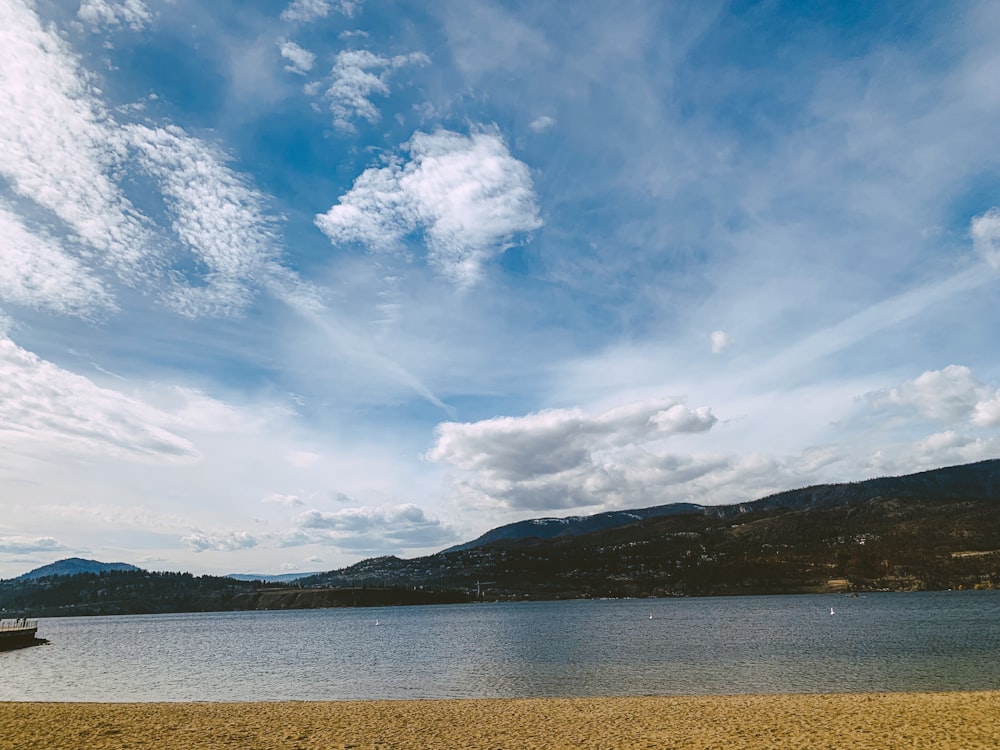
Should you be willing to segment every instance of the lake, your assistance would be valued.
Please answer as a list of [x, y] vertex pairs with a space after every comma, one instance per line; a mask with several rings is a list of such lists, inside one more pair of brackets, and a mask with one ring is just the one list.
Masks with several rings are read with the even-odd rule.
[[43, 619], [38, 635], [50, 639], [50, 645], [0, 653], [0, 701], [236, 701], [603, 696], [811, 692], [924, 691], [1000, 689], [1000, 592], [873, 593], [856, 597], [825, 595], [572, 601], [268, 612], [249, 612]]

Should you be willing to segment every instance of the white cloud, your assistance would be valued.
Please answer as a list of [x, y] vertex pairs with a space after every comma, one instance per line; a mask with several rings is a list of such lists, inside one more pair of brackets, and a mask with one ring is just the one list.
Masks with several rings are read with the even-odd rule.
[[297, 515], [296, 522], [301, 530], [287, 535], [285, 546], [294, 546], [300, 544], [321, 544], [332, 545], [346, 550], [363, 551], [390, 548], [396, 549], [423, 548], [447, 544], [455, 539], [454, 531], [438, 519], [429, 516], [417, 505], [408, 503], [387, 507], [354, 507], [331, 512], [312, 509]]
[[972, 219], [970, 225], [970, 231], [973, 241], [974, 249], [994, 268], [1000, 268], [1000, 208], [994, 207], [983, 214]]
[[721, 330], [717, 330], [712, 332], [710, 336], [711, 344], [711, 349], [713, 354], [721, 354], [729, 348], [733, 342], [732, 337], [726, 332]]
[[316, 223], [334, 244], [359, 241], [375, 252], [395, 250], [406, 236], [422, 230], [430, 264], [459, 286], [473, 284], [480, 278], [483, 262], [503, 251], [514, 235], [541, 227], [531, 176], [527, 166], [512, 156], [498, 133], [481, 132], [466, 136], [448, 131], [438, 131], [432, 134], [417, 132], [406, 146], [411, 158], [407, 164], [394, 161], [385, 167], [367, 169], [355, 182], [353, 186], [327, 213], [317, 216]]
[[48, 537], [0, 536], [0, 552], [12, 554], [19, 554], [45, 552], [52, 552], [67, 549], [54, 538]]
[[9, 212], [0, 202], [0, 301], [89, 318], [96, 312], [115, 309], [114, 296], [100, 279], [92, 275], [82, 262], [66, 252], [57, 240], [41, 232], [31, 232], [14, 213]]
[[331, 3], [327, 0], [294, 0], [281, 14], [282, 19], [288, 21], [310, 22], [317, 19], [326, 17], [331, 12]]
[[279, 505], [288, 508], [303, 506], [304, 502], [301, 498], [296, 495], [278, 494], [271, 494], [261, 499], [262, 503]]
[[546, 131], [555, 126], [556, 122], [555, 118], [545, 115], [535, 118], [529, 125], [529, 128], [536, 133], [541, 133]]
[[181, 537], [181, 542], [195, 552], [216, 551], [233, 551], [257, 547], [258, 541], [255, 536], [245, 531], [236, 531], [217, 534], [208, 534], [201, 532], [195, 532]]
[[0, 445], [19, 450], [32, 443], [43, 443], [55, 448], [97, 455], [109, 455], [132, 459], [152, 459], [171, 462], [192, 460], [198, 455], [191, 443], [171, 430], [173, 418], [153, 407], [112, 390], [100, 387], [88, 379], [62, 369], [19, 347], [7, 337], [0, 340]]
[[144, 275], [149, 259], [149, 234], [142, 219], [109, 176], [124, 155], [123, 146], [94, 90], [65, 41], [52, 28], [43, 28], [37, 16], [21, 3], [0, 3], [0, 82], [0, 172], [14, 192], [55, 215], [69, 231], [96, 250], [95, 259], [114, 268], [121, 277], [133, 282]]
[[207, 270], [197, 286], [175, 273], [175, 286], [166, 301], [182, 314], [192, 317], [203, 315], [230, 315], [243, 309], [253, 297], [252, 283], [277, 260], [278, 254], [274, 222], [264, 211], [266, 199], [241, 176], [226, 166], [224, 156], [205, 142], [190, 136], [178, 127], [150, 128], [139, 124], [126, 127], [131, 145], [138, 150], [142, 166], [159, 181], [172, 216], [172, 230]]
[[299, 74], [304, 75], [313, 68], [316, 58], [315, 54], [301, 47], [292, 41], [284, 40], [279, 40], [280, 55], [290, 62], [285, 66], [285, 70]]
[[971, 421], [975, 426], [986, 427], [1000, 426], [1000, 390], [991, 398], [986, 398], [978, 402], [971, 417]]
[[380, 116], [379, 111], [370, 98], [373, 93], [388, 97], [390, 91], [387, 81], [390, 72], [401, 67], [414, 64], [429, 64], [429, 59], [424, 53], [413, 53], [390, 58], [379, 56], [365, 50], [345, 50], [338, 54], [330, 74], [331, 82], [325, 93], [325, 97], [330, 100], [330, 108], [334, 117], [333, 123], [339, 130], [354, 131], [353, 119], [362, 118], [371, 123], [377, 122]]
[[363, 4], [363, 0], [294, 0], [281, 14], [282, 20], [306, 23], [328, 16], [331, 11], [335, 10], [349, 17], [353, 16]]
[[932, 434], [911, 444], [904, 445], [882, 451], [880, 473], [899, 474], [973, 462], [996, 457], [1000, 444], [1000, 440], [977, 437], [954, 430], [947, 430], [942, 432]]
[[[30, 10], [16, 3], [0, 4], [0, 41], [7, 53], [0, 58], [0, 173], [12, 193], [1, 207], [4, 233], [12, 239], [3, 254], [17, 257], [1, 282], [16, 302], [83, 315], [113, 307], [111, 292], [95, 273], [103, 265], [131, 285], [147, 290], [167, 284], [165, 303], [186, 316], [231, 315], [242, 310], [254, 296], [252, 287], [263, 270], [278, 261], [275, 221], [265, 213], [265, 197], [225, 164], [225, 155], [176, 126], [120, 125], [109, 115], [89, 77], [63, 39]], [[138, 212], [119, 185], [146, 180], [142, 172], [153, 177], [167, 210], [168, 227]], [[141, 4], [100, 2], [82, 5], [83, 17], [136, 23]], [[39, 283], [38, 265], [51, 261], [53, 279], [47, 284]], [[193, 253], [195, 263], [177, 259], [177, 251]], [[25, 248], [32, 250], [33, 259], [27, 261]]]
[[887, 392], [868, 394], [875, 406], [893, 405], [913, 408], [921, 415], [927, 418], [953, 423], [964, 421], [976, 408], [978, 403], [989, 396], [989, 391], [973, 374], [967, 366], [950, 365], [941, 370], [926, 371], [913, 380], [907, 381]]
[[692, 409], [674, 400], [653, 400], [634, 403], [595, 414], [578, 409], [547, 410], [521, 417], [503, 417], [472, 423], [443, 423], [437, 427], [437, 443], [427, 455], [429, 461], [450, 464], [462, 470], [468, 485], [485, 500], [514, 508], [542, 509], [642, 502], [664, 482], [664, 475], [698, 464], [663, 452], [662, 441], [676, 434], [706, 432], [718, 421], [707, 407]]
[[152, 15], [143, 0], [121, 0], [117, 2], [113, 0], [82, 0], [77, 14], [80, 19], [96, 27], [105, 26], [113, 29], [125, 26], [135, 31], [141, 30], [149, 25], [152, 20]]

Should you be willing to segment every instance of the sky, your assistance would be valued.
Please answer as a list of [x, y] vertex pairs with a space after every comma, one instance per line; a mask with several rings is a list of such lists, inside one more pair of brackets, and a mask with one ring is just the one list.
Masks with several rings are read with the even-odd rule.
[[379, 555], [426, 555], [517, 520], [684, 502], [725, 505], [817, 483], [854, 481], [1000, 457], [1000, 44], [1000, 5], [990, 2], [544, 2], [344, 0], [0, 0], [0, 578], [73, 556], [204, 574], [326, 571]]

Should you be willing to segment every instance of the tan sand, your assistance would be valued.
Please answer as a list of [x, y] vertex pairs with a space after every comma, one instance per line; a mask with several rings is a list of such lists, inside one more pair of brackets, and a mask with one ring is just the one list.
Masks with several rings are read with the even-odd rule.
[[590, 748], [606, 750], [696, 748], [700, 750], [742, 748], [874, 749], [921, 748], [968, 750], [1000, 747], [1000, 692], [869, 694], [569, 699], [257, 703], [158, 703], [154, 704], [0, 703], [0, 746], [6, 750], [218, 749], [357, 750], [455, 749], [500, 750]]

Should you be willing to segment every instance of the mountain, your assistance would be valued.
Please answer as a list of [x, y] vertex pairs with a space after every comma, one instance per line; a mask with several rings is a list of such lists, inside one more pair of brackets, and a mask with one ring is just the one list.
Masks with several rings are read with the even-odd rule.
[[487, 581], [489, 596], [527, 595], [533, 597], [747, 594], [848, 590], [892, 590], [979, 587], [1000, 588], [1000, 459], [847, 484], [819, 485], [776, 494], [751, 502], [722, 506], [678, 505], [655, 508], [643, 519], [583, 533], [589, 518], [562, 519], [563, 533], [551, 535], [557, 524], [526, 522], [496, 529], [470, 544], [413, 560], [385, 557], [363, 561], [349, 568], [299, 580], [301, 586], [387, 585], [460, 587], [479, 592]]
[[703, 511], [705, 506], [686, 503], [678, 503], [640, 509], [605, 512], [588, 516], [574, 516], [559, 518], [548, 517], [517, 522], [492, 529], [475, 540], [448, 548], [443, 553], [467, 550], [485, 546], [506, 540], [529, 539], [551, 539], [586, 534], [632, 524], [649, 518]]
[[54, 575], [65, 576], [71, 576], [86, 573], [101, 573], [113, 571], [137, 571], [142, 570], [134, 565], [120, 562], [108, 563], [74, 557], [61, 560], [32, 570], [12, 580], [20, 581], [36, 579]]
[[118, 570], [69, 577], [84, 565], [105, 566], [93, 561], [63, 561], [0, 584], [0, 610], [32, 616], [181, 612], [458, 602], [474, 599], [532, 599], [930, 590], [969, 588], [1000, 589], [1000, 459], [901, 476], [808, 487], [724, 507], [683, 504], [564, 519], [546, 519], [501, 527], [466, 545], [409, 561], [391, 556], [366, 559], [347, 568], [304, 577], [288, 584], [176, 573]]
[[841, 506], [860, 502], [882, 495], [904, 498], [930, 497], [953, 498], [966, 496], [1000, 498], [1000, 460], [988, 460], [972, 464], [936, 469], [903, 476], [877, 478], [851, 483], [817, 485], [778, 493], [750, 502], [716, 506], [705, 506], [689, 503], [676, 503], [639, 509], [607, 512], [587, 516], [549, 517], [521, 521], [494, 528], [474, 540], [445, 549], [441, 554], [473, 549], [505, 541], [533, 539], [554, 539], [592, 533], [630, 525], [652, 518], [697, 513], [727, 518], [750, 512], [773, 509], [802, 510]]
[[782, 492], [748, 503], [707, 508], [707, 512], [727, 517], [753, 510], [782, 509], [803, 510], [855, 504], [880, 496], [902, 498], [955, 498], [972, 497], [990, 499], [1000, 499], [1000, 460], [992, 459], [970, 464], [941, 468], [895, 477], [884, 477], [849, 483], [818, 485]]

